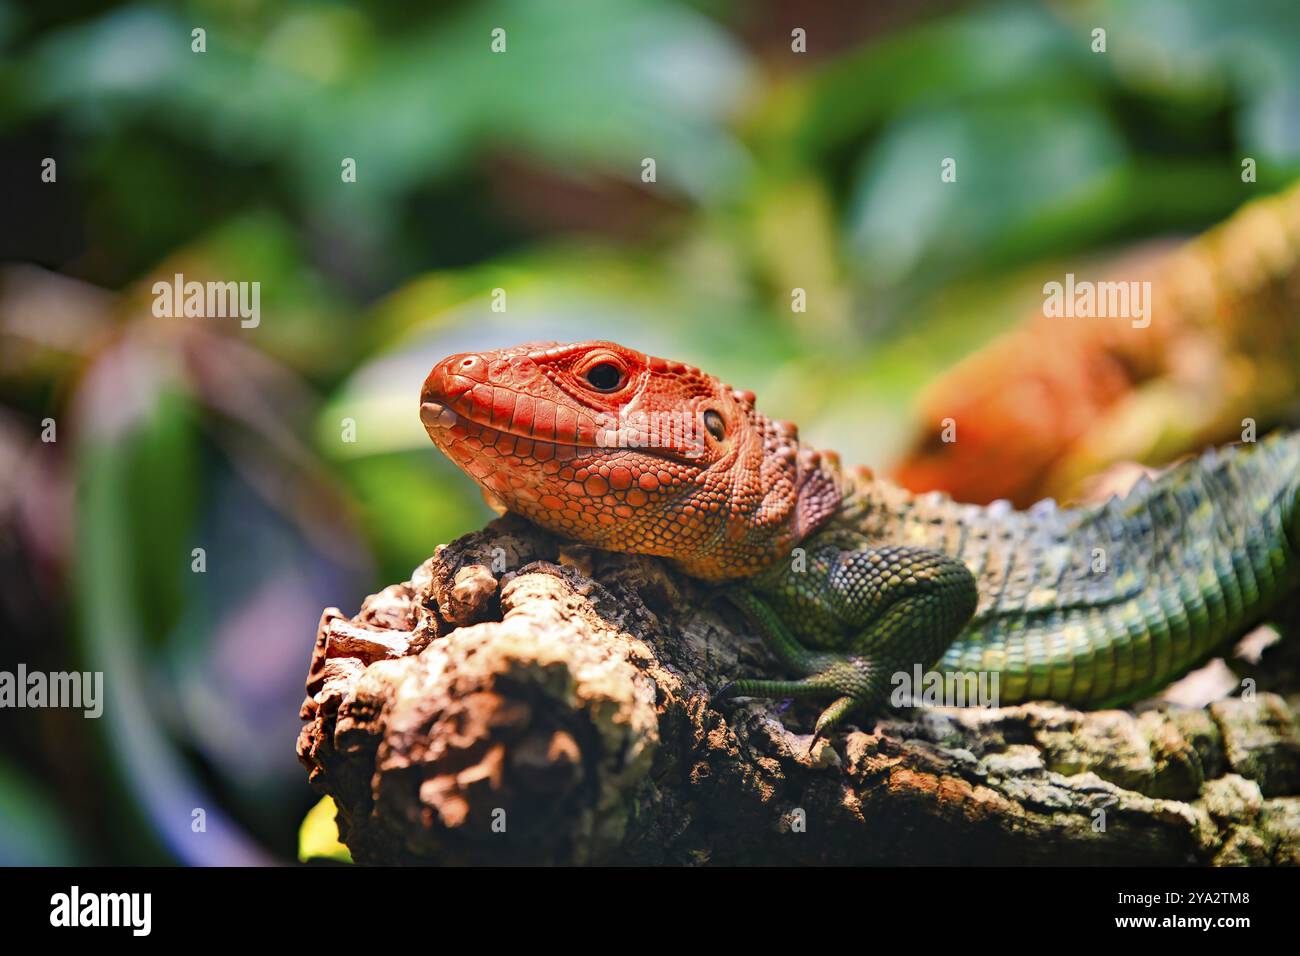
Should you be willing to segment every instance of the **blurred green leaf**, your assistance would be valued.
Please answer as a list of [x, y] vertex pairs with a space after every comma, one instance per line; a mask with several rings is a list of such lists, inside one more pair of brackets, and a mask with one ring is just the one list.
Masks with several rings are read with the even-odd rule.
[[299, 833], [299, 861], [304, 862], [314, 859], [324, 859], [347, 863], [352, 863], [350, 851], [339, 839], [336, 821], [337, 808], [331, 797], [325, 796], [304, 817]]
[[139, 609], [143, 636], [158, 646], [175, 625], [186, 604], [187, 581], [194, 538], [196, 508], [203, 488], [195, 438], [196, 420], [191, 402], [179, 393], [168, 391], [158, 395], [150, 427], [142, 430], [122, 463], [130, 494], [120, 503], [129, 517], [128, 535], [119, 545], [130, 554], [126, 560], [132, 570], [132, 593], [128, 597]]
[[[747, 59], [726, 34], [686, 7], [642, 1], [573, 0], [560, 5], [500, 0], [461, 8], [456, 13], [384, 38], [384, 55], [370, 58], [357, 53], [370, 43], [346, 35], [365, 28], [347, 16], [297, 25], [308, 39], [277, 35], [273, 43], [258, 47], [214, 12], [205, 54], [191, 54], [189, 21], [144, 5], [112, 12], [97, 20], [67, 28], [42, 44], [28, 65], [22, 97], [33, 111], [57, 110], [80, 124], [113, 128], [147, 116], [181, 136], [243, 163], [273, 161], [284, 166], [306, 202], [322, 208], [336, 207], [375, 223], [412, 184], [466, 163], [485, 148], [508, 145], [551, 162], [606, 169], [631, 182], [639, 176], [642, 157], [656, 157], [660, 181], [697, 198], [727, 194], [742, 180], [747, 158], [723, 123], [746, 85]], [[323, 55], [352, 65], [318, 70], [304, 65], [301, 51], [312, 35], [329, 37]], [[357, 159], [358, 181], [346, 187], [339, 178], [342, 157]], [[492, 29], [506, 29], [507, 52], [491, 52]], [[300, 21], [301, 7], [282, 15]]]
[[1147, 96], [1178, 99], [1194, 95], [1205, 100], [1207, 91], [1222, 90], [1243, 102], [1235, 125], [1240, 147], [1262, 161], [1285, 162], [1294, 171], [1300, 159], [1300, 59], [1300, 20], [1293, 0], [1260, 0], [1228, 5], [1211, 0], [1094, 0], [1061, 8], [1072, 22], [1105, 25], [1108, 30], [1108, 57], [1120, 78]]
[[[225, 814], [187, 766], [159, 720], [145, 622], [158, 617], [152, 602], [169, 603], [168, 586], [190, 571], [189, 547], [177, 548], [185, 526], [162, 529], [155, 524], [135, 525], [133, 502], [165, 521], [172, 517], [165, 502], [141, 498], [139, 480], [154, 468], [146, 494], [183, 499], [195, 489], [168, 485], [185, 467], [165, 454], [178, 449], [187, 415], [184, 395], [163, 363], [150, 363], [143, 351], [125, 343], [92, 368], [82, 391], [77, 454], [77, 548], [74, 575], [78, 628], [88, 668], [106, 673], [104, 717], [94, 723], [114, 757], [120, 785], [131, 792], [133, 813], [123, 814], [118, 839], [135, 838], [134, 854], [147, 858], [150, 836], [182, 861], [204, 864], [251, 865], [269, 863], [269, 857]], [[205, 829], [193, 830], [194, 810], [203, 810]]]
[[0, 866], [70, 866], [82, 862], [74, 848], [73, 840], [55, 811], [50, 797], [13, 767], [0, 760]]
[[365, 520], [365, 526], [381, 562], [380, 579], [387, 582], [406, 580], [413, 569], [427, 559], [437, 545], [480, 527], [495, 516], [473, 484], [469, 482], [425, 440], [426, 446], [418, 451], [376, 455], [343, 461], [343, 476], [353, 490]]
[[[284, 217], [274, 210], [251, 209], [217, 223], [150, 270], [139, 286], [146, 292], [156, 280], [171, 282], [176, 271], [184, 274], [187, 280], [206, 280], [259, 282], [259, 325], [238, 329], [238, 335], [252, 346], [306, 374], [326, 379], [354, 361], [348, 351], [352, 336], [346, 311], [340, 305], [340, 291], [324, 279], [316, 265], [308, 261], [299, 238]], [[233, 327], [240, 321], [232, 318], [226, 321]]]
[[[1116, 129], [1098, 105], [1084, 100], [1066, 102], [1029, 96], [1010, 102], [911, 114], [888, 127], [863, 162], [859, 185], [849, 207], [850, 237], [871, 288], [893, 287], [927, 273], [928, 285], [950, 276], [954, 266], [997, 257], [1001, 247], [1031, 239], [1044, 250], [1071, 244], [1073, 219], [1059, 211], [1087, 209], [1111, 197], [1107, 186], [1128, 161], [1127, 151]], [[941, 180], [941, 163], [952, 159], [956, 181]]]

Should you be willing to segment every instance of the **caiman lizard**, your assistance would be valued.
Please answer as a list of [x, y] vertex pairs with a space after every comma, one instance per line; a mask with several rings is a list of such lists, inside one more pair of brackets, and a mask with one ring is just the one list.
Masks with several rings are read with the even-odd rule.
[[1300, 441], [1292, 434], [1208, 452], [1103, 503], [1064, 509], [1047, 500], [1025, 510], [958, 503], [941, 494], [915, 495], [800, 442], [796, 428], [758, 413], [753, 393], [733, 388], [696, 368], [603, 341], [534, 345], [451, 356], [434, 366], [422, 388], [420, 415], [433, 442], [500, 504], [553, 532], [599, 548], [667, 557], [688, 575], [718, 585], [754, 626], [786, 671], [777, 679], [738, 679], [714, 696], [815, 698], [829, 702], [816, 722], [814, 741], [855, 708], [877, 709], [889, 695], [892, 675], [933, 667], [946, 674], [996, 674], [1001, 705], [1043, 698], [1084, 707], [1118, 706], [1142, 698], [1184, 674], [1270, 615], [1300, 582], [1296, 504]]

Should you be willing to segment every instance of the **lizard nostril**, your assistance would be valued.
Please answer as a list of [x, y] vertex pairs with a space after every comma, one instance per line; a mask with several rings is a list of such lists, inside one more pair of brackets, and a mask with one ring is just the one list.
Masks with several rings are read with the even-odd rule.
[[480, 383], [486, 381], [489, 366], [483, 356], [471, 353], [460, 357], [459, 361], [448, 360], [448, 369], [454, 374], [466, 376]]
[[449, 400], [457, 398], [478, 385], [484, 384], [488, 376], [488, 364], [482, 355], [470, 353], [449, 356], [434, 366], [426, 380], [421, 401], [444, 404]]
[[482, 355], [470, 353], [447, 358], [440, 365], [445, 377], [451, 380], [460, 379], [467, 379], [477, 383], [485, 383], [488, 372], [488, 364]]

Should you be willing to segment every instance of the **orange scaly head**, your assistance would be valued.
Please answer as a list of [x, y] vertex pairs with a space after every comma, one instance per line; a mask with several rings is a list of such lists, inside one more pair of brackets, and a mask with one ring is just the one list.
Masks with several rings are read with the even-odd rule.
[[649, 356], [607, 341], [565, 345], [543, 344], [451, 356], [437, 364], [426, 379], [421, 396], [421, 419], [434, 443], [501, 505], [552, 531], [598, 547], [670, 557], [695, 577], [717, 581], [756, 573], [786, 556], [790, 548], [834, 513], [841, 498], [836, 469], [813, 450], [800, 446], [794, 426], [772, 422], [755, 411], [753, 393], [735, 390], [694, 367]]

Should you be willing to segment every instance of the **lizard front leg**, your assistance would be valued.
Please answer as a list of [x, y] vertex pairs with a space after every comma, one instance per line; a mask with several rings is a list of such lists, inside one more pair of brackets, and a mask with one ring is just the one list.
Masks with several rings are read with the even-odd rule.
[[[886, 699], [894, 674], [935, 663], [973, 615], [978, 599], [976, 580], [964, 564], [935, 551], [901, 546], [880, 548], [824, 549], [817, 553], [806, 571], [789, 571], [754, 586], [738, 587], [728, 594], [787, 668], [803, 676], [797, 680], [738, 680], [724, 688], [716, 697], [833, 697], [816, 722], [813, 740], [829, 731], [852, 709], [874, 709]], [[797, 634], [817, 643], [817, 650], [804, 647]]]

